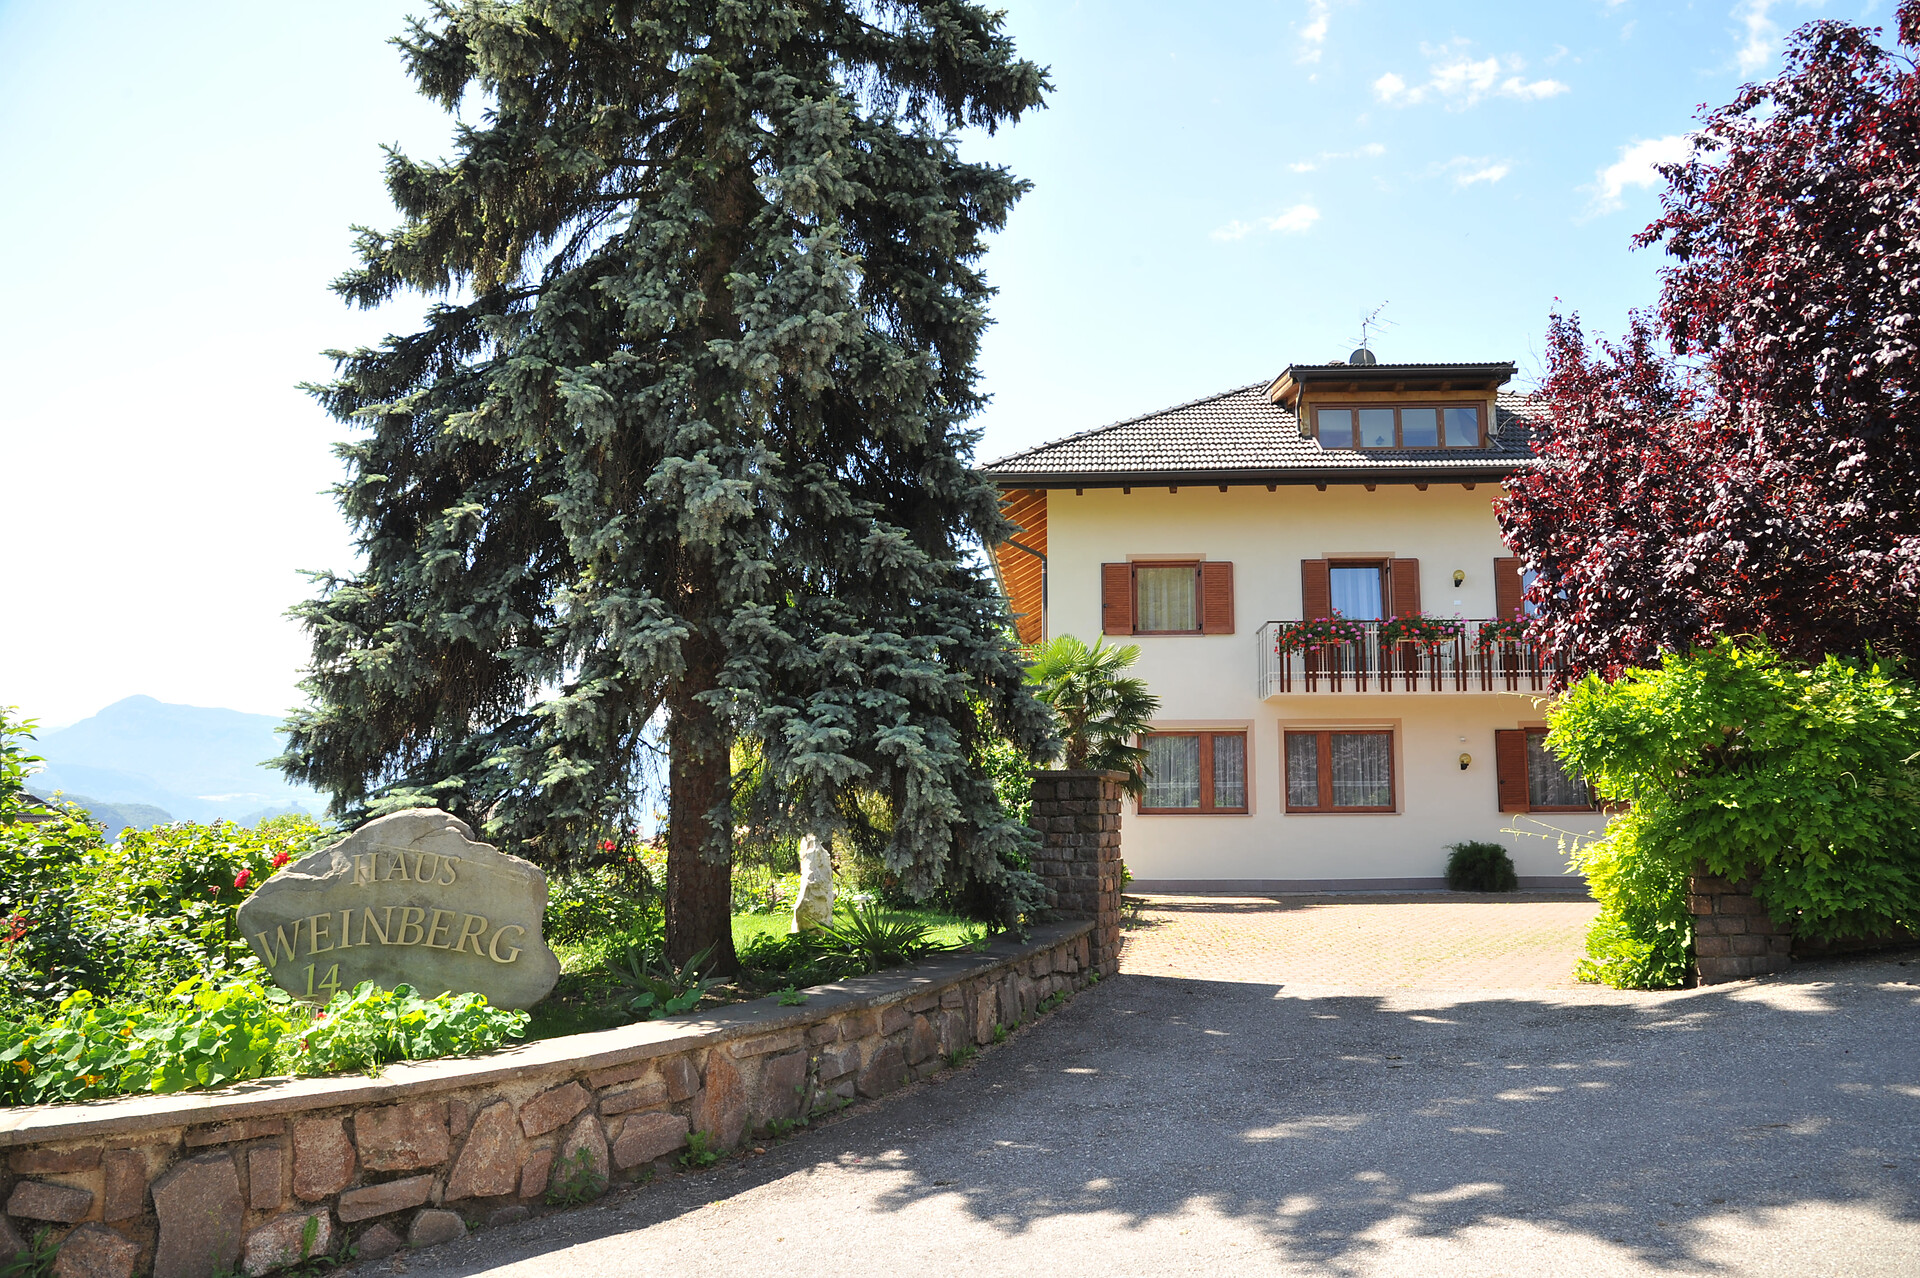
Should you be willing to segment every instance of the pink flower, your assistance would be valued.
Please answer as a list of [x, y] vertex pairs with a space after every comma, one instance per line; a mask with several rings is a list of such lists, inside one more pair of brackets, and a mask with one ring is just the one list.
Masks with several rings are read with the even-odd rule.
[[606, 851], [610, 852], [614, 850], [616, 845], [614, 841], [610, 839], [606, 839], [601, 842], [600, 846], [602, 851]]
[[244, 869], [239, 872], [234, 881], [234, 887], [237, 889], [244, 889], [251, 876], [251, 869]]
[[291, 858], [291, 854], [283, 850], [275, 855], [271, 861], [271, 868], [276, 870], [286, 864]]

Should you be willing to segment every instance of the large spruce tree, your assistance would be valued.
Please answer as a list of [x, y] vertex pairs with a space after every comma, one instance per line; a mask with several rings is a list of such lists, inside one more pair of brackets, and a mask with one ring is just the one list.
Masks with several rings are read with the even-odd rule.
[[353, 814], [435, 802], [550, 864], [617, 838], [662, 779], [669, 810], [668, 953], [680, 960], [709, 945], [731, 967], [729, 745], [741, 733], [761, 739], [779, 815], [795, 828], [830, 834], [850, 786], [882, 794], [895, 813], [887, 861], [911, 892], [959, 869], [990, 880], [1024, 839], [976, 765], [986, 730], [1043, 751], [1051, 728], [1004, 639], [1005, 606], [977, 570], [970, 547], [1005, 533], [994, 489], [970, 472], [977, 353], [990, 291], [976, 262], [1026, 185], [1002, 169], [960, 160], [953, 131], [1008, 123], [1042, 102], [1044, 71], [1018, 58], [996, 14], [962, 0], [446, 0], [398, 42], [421, 92], [460, 117], [451, 161], [427, 164], [390, 152], [386, 182], [405, 221], [391, 233], [360, 232], [358, 264], [335, 288], [365, 307], [410, 290], [437, 298], [423, 330], [341, 356], [338, 380], [315, 390], [331, 414], [357, 428], [339, 498], [366, 556], [360, 572], [327, 578], [301, 613], [314, 641], [310, 708], [291, 718], [285, 768]]

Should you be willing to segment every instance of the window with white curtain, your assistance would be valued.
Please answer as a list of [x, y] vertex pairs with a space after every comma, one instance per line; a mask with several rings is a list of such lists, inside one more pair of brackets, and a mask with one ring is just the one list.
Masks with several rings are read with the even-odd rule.
[[1391, 812], [1394, 808], [1393, 736], [1391, 730], [1301, 730], [1284, 732], [1288, 811]]
[[1247, 746], [1245, 731], [1155, 733], [1144, 738], [1147, 775], [1140, 810], [1144, 813], [1243, 813], [1248, 811]]
[[1567, 769], [1545, 743], [1547, 734], [1544, 729], [1529, 729], [1526, 733], [1526, 765], [1529, 807], [1536, 810], [1568, 809], [1579, 810], [1590, 809], [1594, 804], [1586, 782], [1577, 772]]
[[1198, 632], [1201, 628], [1198, 594], [1198, 568], [1192, 564], [1135, 564], [1134, 571], [1136, 615], [1135, 628], [1137, 632]]

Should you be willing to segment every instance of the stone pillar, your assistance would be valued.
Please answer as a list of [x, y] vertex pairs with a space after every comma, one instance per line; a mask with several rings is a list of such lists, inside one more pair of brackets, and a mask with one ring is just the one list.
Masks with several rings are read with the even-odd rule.
[[1703, 986], [1783, 971], [1791, 965], [1791, 931], [1773, 922], [1764, 905], [1752, 894], [1753, 877], [1732, 880], [1709, 874], [1702, 863], [1688, 879], [1689, 909], [1694, 918], [1697, 981]]
[[1121, 811], [1125, 773], [1105, 771], [1041, 771], [1034, 775], [1030, 824], [1042, 832], [1045, 843], [1033, 856], [1033, 868], [1047, 886], [1049, 907], [1060, 918], [1092, 918], [1097, 922], [1091, 938], [1090, 968], [1108, 977], [1118, 972], [1121, 871]]

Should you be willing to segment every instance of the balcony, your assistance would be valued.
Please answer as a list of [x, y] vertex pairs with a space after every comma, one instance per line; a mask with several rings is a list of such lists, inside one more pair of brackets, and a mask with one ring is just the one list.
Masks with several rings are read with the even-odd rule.
[[1282, 652], [1276, 650], [1282, 634], [1297, 622], [1268, 621], [1257, 631], [1259, 696], [1263, 699], [1281, 695], [1331, 693], [1406, 693], [1425, 692], [1546, 693], [1551, 691], [1554, 667], [1533, 645], [1483, 631], [1497, 624], [1482, 618], [1456, 621], [1453, 636], [1434, 642], [1412, 643], [1380, 638], [1381, 622], [1345, 622], [1350, 639]]

